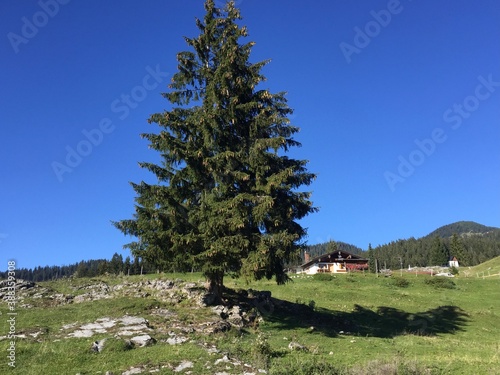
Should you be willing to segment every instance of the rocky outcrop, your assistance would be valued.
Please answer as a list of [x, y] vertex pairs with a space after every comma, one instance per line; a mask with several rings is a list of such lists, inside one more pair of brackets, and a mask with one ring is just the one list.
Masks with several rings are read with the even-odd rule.
[[[212, 294], [207, 292], [202, 282], [185, 282], [179, 279], [171, 280], [162, 279], [133, 281], [124, 278], [116, 285], [116, 279], [107, 282], [102, 280], [91, 281], [83, 285], [73, 285], [70, 279], [64, 290], [71, 293], [62, 293], [32, 282], [17, 280], [16, 287], [16, 300], [18, 307], [27, 309], [35, 307], [55, 307], [70, 304], [84, 304], [100, 300], [124, 297], [133, 298], [148, 298], [158, 302], [158, 307], [149, 309], [138, 315], [108, 316], [85, 322], [77, 322], [61, 325], [59, 331], [51, 332], [51, 339], [56, 341], [80, 338], [89, 339], [88, 350], [99, 356], [109, 347], [116, 349], [116, 345], [129, 350], [138, 350], [151, 345], [181, 346], [189, 342], [201, 346], [215, 358], [209, 366], [229, 366], [239, 374], [255, 374], [264, 372], [235, 358], [231, 358], [213, 345], [207, 345], [202, 338], [233, 329], [241, 330], [250, 325], [254, 327], [267, 314], [272, 312], [276, 302], [268, 291], [228, 291], [228, 295], [223, 304], [213, 305], [218, 299]], [[178, 363], [163, 365], [157, 367], [139, 366], [131, 367], [124, 372], [115, 372], [107, 371], [108, 375], [113, 374], [129, 375], [142, 373], [161, 372], [163, 368], [168, 368], [170, 372], [191, 373], [194, 366], [191, 358]], [[193, 310], [204, 309], [201, 318], [187, 319], [183, 316], [178, 316], [178, 307], [173, 307], [182, 302], [183, 308], [190, 305]], [[43, 340], [48, 333], [38, 328], [36, 332], [26, 331], [15, 335], [21, 339]], [[8, 302], [8, 284], [4, 280], [0, 285], [0, 299]], [[0, 341], [7, 338], [0, 336]], [[216, 374], [227, 374], [225, 371]], [[154, 321], [154, 325], [150, 324], [150, 320]]]

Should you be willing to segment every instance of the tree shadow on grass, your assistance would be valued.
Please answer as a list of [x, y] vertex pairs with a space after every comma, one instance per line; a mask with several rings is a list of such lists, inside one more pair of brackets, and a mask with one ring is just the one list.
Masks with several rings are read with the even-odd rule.
[[443, 334], [452, 334], [458, 331], [463, 331], [469, 319], [467, 314], [457, 306], [441, 306], [422, 312], [410, 313], [397, 309], [383, 306], [379, 307], [374, 311], [360, 305], [356, 304], [352, 312], [335, 311], [323, 308], [316, 308], [307, 305], [271, 298], [271, 304], [264, 308], [257, 306], [263, 315], [265, 321], [270, 322], [279, 328], [288, 329], [297, 329], [314, 327], [314, 331], [333, 338], [340, 333], [363, 336], [368, 336], [384, 338], [392, 338], [400, 335], [409, 334], [432, 336]]

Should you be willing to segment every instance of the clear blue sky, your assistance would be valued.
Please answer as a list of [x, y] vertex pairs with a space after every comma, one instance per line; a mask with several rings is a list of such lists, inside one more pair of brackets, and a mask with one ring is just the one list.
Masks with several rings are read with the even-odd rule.
[[[500, 4], [497, 0], [467, 1], [351, 1], [241, 0], [237, 2], [255, 45], [252, 62], [272, 58], [272, 63], [265, 68], [266, 86], [273, 91], [288, 91], [289, 105], [294, 108], [293, 123], [302, 129], [296, 138], [304, 145], [291, 153], [295, 157], [309, 160], [309, 170], [319, 175], [311, 187], [313, 203], [321, 209], [301, 222], [309, 229], [308, 243], [313, 244], [335, 239], [365, 248], [403, 238], [423, 236], [440, 226], [465, 219], [500, 228]], [[187, 48], [182, 36], [197, 36], [194, 18], [204, 16], [202, 1], [170, 0], [129, 1], [67, 0], [16, 1], [10, 0], [0, 2], [0, 179], [0, 269], [6, 269], [8, 259], [16, 259], [18, 267], [70, 264], [85, 259], [110, 258], [114, 252], [129, 255], [121, 246], [128, 241], [109, 221], [131, 218], [135, 194], [127, 182], [152, 178], [138, 167], [137, 162], [159, 158], [138, 135], [158, 129], [146, 121], [149, 115], [171, 107], [161, 96], [176, 69], [176, 53]]]

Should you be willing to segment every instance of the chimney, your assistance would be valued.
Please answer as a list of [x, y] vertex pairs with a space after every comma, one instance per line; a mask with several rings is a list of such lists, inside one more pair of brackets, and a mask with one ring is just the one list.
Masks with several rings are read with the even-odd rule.
[[310, 260], [310, 255], [306, 250], [304, 253], [304, 263], [308, 263]]

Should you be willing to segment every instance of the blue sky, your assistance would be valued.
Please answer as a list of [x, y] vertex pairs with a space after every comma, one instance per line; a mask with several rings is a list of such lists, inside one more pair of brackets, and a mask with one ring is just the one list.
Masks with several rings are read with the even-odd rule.
[[[308, 189], [320, 211], [301, 221], [308, 228], [310, 245], [333, 239], [365, 248], [403, 238], [423, 236], [440, 226], [465, 219], [500, 228], [500, 3], [495, 0], [446, 2], [442, 1], [351, 1], [241, 0], [237, 2], [255, 45], [251, 61], [273, 60], [263, 71], [268, 80], [264, 85], [272, 91], [288, 91], [289, 104], [295, 111], [291, 121], [302, 129], [296, 137], [304, 146], [291, 152], [294, 157], [310, 160], [308, 168], [319, 176]], [[150, 114], [171, 108], [159, 93], [167, 91], [167, 85], [176, 70], [176, 53], [187, 48], [182, 36], [197, 36], [194, 17], [203, 17], [203, 2], [182, 0], [112, 1], [43, 0], [39, 1], [6, 0], [0, 3], [0, 179], [0, 269], [6, 269], [8, 259], [16, 259], [18, 267], [70, 264], [85, 259], [110, 258], [114, 252], [130, 255], [121, 246], [128, 241], [109, 221], [131, 218], [135, 194], [127, 182], [152, 178], [138, 167], [136, 162], [159, 159], [138, 134], [158, 130], [146, 121]]]

